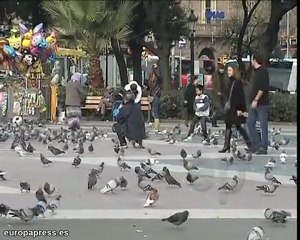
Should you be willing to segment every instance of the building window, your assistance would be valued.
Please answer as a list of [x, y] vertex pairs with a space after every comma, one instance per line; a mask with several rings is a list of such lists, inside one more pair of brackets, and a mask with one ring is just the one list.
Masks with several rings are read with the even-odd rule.
[[205, 9], [206, 19], [206, 23], [209, 24], [211, 23], [211, 19], [207, 17], [207, 12], [211, 11], [211, 0], [205, 0]]

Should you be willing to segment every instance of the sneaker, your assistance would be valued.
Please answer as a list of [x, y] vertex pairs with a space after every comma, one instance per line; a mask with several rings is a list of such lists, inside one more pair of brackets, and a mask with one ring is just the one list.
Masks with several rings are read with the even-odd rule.
[[187, 142], [192, 140], [192, 136], [188, 136], [190, 137], [186, 137], [184, 140], [183, 138], [183, 142]]
[[146, 148], [142, 145], [138, 145], [138, 148], [143, 149], [144, 149]]
[[208, 140], [204, 139], [202, 142], [202, 144], [206, 146], [211, 144], [210, 143]]
[[266, 150], [262, 148], [258, 149], [255, 153], [255, 154], [260, 155], [267, 155], [267, 150]]
[[120, 148], [127, 149], [128, 147], [126, 143], [122, 143], [124, 144], [120, 144]]

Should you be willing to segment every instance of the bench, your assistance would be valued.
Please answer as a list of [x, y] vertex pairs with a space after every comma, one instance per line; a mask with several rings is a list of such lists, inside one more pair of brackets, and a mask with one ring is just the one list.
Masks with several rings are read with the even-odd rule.
[[[87, 96], [85, 101], [85, 105], [80, 108], [83, 110], [96, 110], [98, 106], [100, 101], [102, 98], [102, 96]], [[143, 111], [147, 111], [148, 122], [150, 122], [151, 106], [150, 102], [148, 101], [148, 97], [142, 97], [140, 102], [141, 104], [141, 110]], [[108, 110], [112, 110], [112, 108], [107, 108]]]

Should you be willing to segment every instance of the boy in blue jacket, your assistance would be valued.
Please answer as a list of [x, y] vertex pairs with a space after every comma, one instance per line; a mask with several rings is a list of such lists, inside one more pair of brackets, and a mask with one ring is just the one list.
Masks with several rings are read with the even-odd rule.
[[200, 121], [202, 132], [204, 139], [202, 143], [204, 144], [208, 144], [209, 142], [206, 123], [209, 116], [210, 110], [210, 100], [208, 96], [203, 93], [203, 86], [201, 85], [197, 85], [196, 88], [196, 96], [194, 102], [194, 104], [195, 114], [191, 124], [190, 127], [187, 138], [183, 141], [188, 141], [192, 139], [192, 133], [194, 132], [195, 126], [199, 121]]

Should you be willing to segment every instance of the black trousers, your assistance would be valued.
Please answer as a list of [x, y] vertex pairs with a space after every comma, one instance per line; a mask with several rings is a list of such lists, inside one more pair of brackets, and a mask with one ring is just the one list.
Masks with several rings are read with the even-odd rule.
[[[114, 123], [113, 126], [114, 133], [115, 131], [117, 135], [119, 140], [120, 144], [123, 145], [127, 143], [125, 138], [126, 136], [125, 137], [125, 133], [122, 129], [122, 125], [119, 123]], [[140, 145], [142, 145], [142, 140], [134, 140]], [[130, 139], [133, 140], [135, 139]]]
[[196, 124], [200, 121], [201, 126], [202, 130], [202, 131], [203, 136], [206, 140], [208, 136], [207, 132], [207, 128], [206, 124], [207, 120], [207, 117], [201, 116], [203, 117], [200, 117], [196, 115], [194, 115], [194, 117], [190, 126], [189, 133], [188, 131], [188, 136], [190, 136], [194, 131]]

